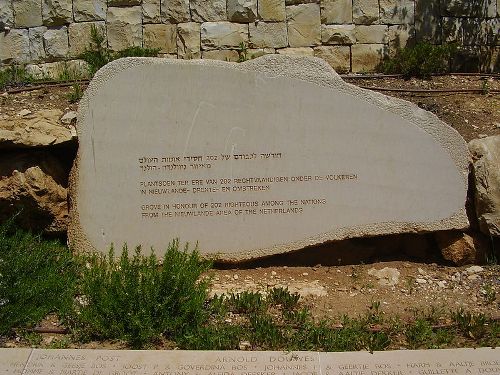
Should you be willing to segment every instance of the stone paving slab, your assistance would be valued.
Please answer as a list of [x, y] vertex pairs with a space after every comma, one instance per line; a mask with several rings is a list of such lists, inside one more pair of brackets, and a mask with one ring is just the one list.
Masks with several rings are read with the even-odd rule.
[[236, 351], [152, 351], [65, 349], [54, 350], [46, 349], [0, 349], [0, 375], [21, 374], [62, 375], [245, 375], [431, 375], [454, 374], [458, 375], [473, 374], [500, 374], [500, 349], [480, 348], [471, 349], [419, 350], [415, 351], [405, 350], [369, 353], [362, 352], [329, 353], [307, 352], [264, 352]]

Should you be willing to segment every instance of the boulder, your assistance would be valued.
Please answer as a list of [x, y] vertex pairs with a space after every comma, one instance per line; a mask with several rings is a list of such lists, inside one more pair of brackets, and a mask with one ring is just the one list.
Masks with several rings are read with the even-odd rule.
[[12, 120], [0, 120], [0, 151], [18, 148], [43, 147], [48, 146], [67, 144], [76, 141], [72, 134], [71, 130], [65, 127], [60, 123], [60, 119], [63, 114], [61, 110], [56, 109], [54, 110], [41, 110], [35, 113], [26, 115], [26, 116]]
[[16, 222], [23, 228], [35, 231], [42, 231], [52, 234], [62, 234], [67, 230], [68, 217], [67, 194], [67, 171], [63, 164], [55, 157], [44, 151], [28, 152], [6, 152], [0, 160], [0, 220], [5, 220], [20, 212]]
[[485, 256], [485, 251], [487, 244], [481, 240], [481, 238], [477, 236], [475, 238], [468, 234], [452, 231], [435, 232], [435, 238], [442, 255], [444, 259], [449, 261], [459, 266], [467, 264], [481, 263], [484, 262]]
[[500, 135], [472, 140], [469, 144], [469, 149], [473, 158], [473, 169], [475, 193], [475, 206], [481, 232], [488, 235], [500, 237], [500, 139]]

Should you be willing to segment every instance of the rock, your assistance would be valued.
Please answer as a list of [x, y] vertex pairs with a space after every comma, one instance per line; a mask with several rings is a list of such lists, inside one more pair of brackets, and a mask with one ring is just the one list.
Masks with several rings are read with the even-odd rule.
[[62, 116], [60, 120], [62, 123], [68, 125], [76, 121], [77, 117], [77, 113], [74, 111], [69, 111]]
[[21, 119], [9, 120], [0, 120], [0, 150], [6, 150], [18, 148], [40, 147], [58, 145], [74, 141], [70, 130], [60, 125], [59, 120], [63, 113], [59, 110], [41, 110], [31, 115], [28, 115]]
[[426, 284], [427, 282], [427, 280], [422, 278], [416, 278], [415, 281], [417, 284]]
[[389, 52], [390, 56], [394, 56], [398, 50], [406, 47], [409, 41], [413, 40], [415, 36], [415, 32], [414, 28], [408, 25], [393, 25], [389, 27], [388, 35], [389, 43]]
[[68, 35], [68, 28], [65, 26], [58, 28], [51, 28], [46, 30], [43, 35], [43, 41], [45, 48], [46, 56], [50, 59], [56, 59], [65, 58], [68, 54], [69, 50]]
[[226, 48], [238, 48], [243, 43], [248, 43], [248, 24], [241, 24], [226, 22], [206, 22], [201, 25], [201, 42], [202, 48], [206, 50]]
[[59, 160], [45, 152], [35, 152], [33, 153], [5, 153], [0, 160], [0, 220], [6, 220], [22, 210], [16, 221], [20, 227], [35, 231], [43, 231], [49, 233], [64, 233], [67, 228], [68, 218], [67, 195], [67, 172]]
[[191, 21], [190, 16], [190, 7], [189, 0], [161, 0], [161, 12], [162, 22], [173, 23], [171, 24], [178, 23], [187, 22]]
[[42, 0], [42, 16], [43, 24], [47, 26], [61, 26], [73, 22], [73, 17], [72, 0]]
[[385, 24], [389, 24], [393, 25], [398, 24], [414, 24], [414, 0], [380, 0], [380, 22]]
[[14, 14], [15, 27], [22, 28], [42, 26], [42, 4], [40, 0], [18, 0], [12, 2], [13, 6]]
[[476, 265], [474, 265], [469, 267], [464, 271], [471, 275], [477, 273], [483, 272], [484, 270], [484, 268], [480, 266]]
[[0, 22], [3, 22], [4, 26], [4, 27], [8, 27], [13, 28], [14, 26], [14, 16], [12, 4], [10, 1], [4, 1], [0, 2]]
[[91, 31], [93, 27], [102, 35], [106, 35], [106, 27], [104, 21], [100, 21], [96, 22], [88, 22], [74, 23], [70, 24], [68, 29], [69, 35], [69, 54], [74, 57], [77, 57], [88, 49], [92, 41], [91, 35]]
[[264, 21], [276, 21], [274, 22], [284, 21], [286, 18], [285, 4], [285, 0], [258, 0], [258, 11], [260, 18]]
[[300, 47], [313, 46], [321, 44], [321, 29], [320, 8], [318, 4], [299, 4], [301, 5], [290, 6], [286, 7], [286, 12], [288, 28], [288, 39], [290, 47]]
[[324, 59], [337, 73], [345, 73], [349, 72], [350, 68], [350, 46], [320, 46], [314, 48], [314, 56]]
[[143, 20], [143, 24], [152, 23], [156, 24], [161, 23], [161, 0], [143, 0], [142, 5]]
[[354, 35], [356, 39], [357, 43], [366, 44], [384, 44], [388, 42], [388, 27], [385, 25], [356, 25], [354, 31]]
[[356, 38], [354, 34], [355, 25], [322, 25], [321, 33], [322, 43], [328, 45], [351, 45], [356, 43]]
[[277, 54], [296, 56], [314, 56], [314, 51], [312, 48], [308, 47], [299, 47], [295, 48], [285, 48], [276, 50]]
[[44, 25], [40, 27], [29, 28], [29, 42], [30, 56], [30, 60], [34, 62], [38, 61], [42, 61], [46, 59], [46, 55], [43, 43], [43, 34], [48, 30]]
[[181, 23], [177, 25], [177, 37], [178, 57], [181, 59], [197, 59], [201, 57], [200, 30], [200, 24], [193, 22], [187, 23]]
[[[228, 17], [226, 11], [226, 0], [217, 0], [213, 1], [199, 0], [190, 0], [190, 7], [192, 20], [198, 22], [222, 21], [226, 21]], [[229, 2], [227, 5], [229, 11]]]
[[473, 158], [473, 170], [475, 194], [475, 207], [480, 229], [485, 235], [500, 237], [500, 139], [500, 135], [496, 135], [480, 139], [472, 140], [469, 144], [469, 149]]
[[107, 9], [106, 0], [73, 0], [73, 13], [75, 22], [98, 21], [104, 21], [106, 18], [106, 13]]
[[351, 69], [353, 73], [358, 73], [371, 72], [375, 71], [381, 62], [386, 54], [386, 46], [383, 44], [356, 44], [351, 47], [352, 61], [352, 67]]
[[202, 54], [202, 58], [205, 59], [216, 60], [232, 62], [238, 62], [240, 58], [238, 51], [232, 50], [222, 49], [224, 50], [216, 50], [204, 51]]
[[227, 0], [227, 15], [229, 20], [233, 22], [242, 22], [247, 23], [255, 21], [257, 17], [257, 0]]
[[141, 7], [136, 6], [125, 8], [109, 7], [107, 15], [107, 29], [108, 45], [111, 50], [118, 51], [135, 46], [142, 46], [142, 16]]
[[283, 22], [274, 23], [268, 22], [258, 22], [249, 24], [250, 45], [257, 48], [264, 48], [268, 47], [273, 48], [283, 48], [287, 47], [288, 43], [287, 34], [287, 25]]
[[379, 284], [385, 286], [394, 286], [398, 284], [400, 275], [400, 271], [394, 268], [385, 267], [385, 268], [378, 270], [373, 268], [368, 271], [368, 274], [374, 276], [379, 280]]
[[177, 38], [176, 25], [164, 24], [148, 24], [143, 26], [144, 48], [160, 49], [160, 53], [177, 53]]
[[356, 24], [363, 24], [367, 25], [372, 24], [377, 22], [379, 18], [379, 4], [378, 0], [353, 0], [353, 22]]
[[29, 34], [28, 30], [16, 29], [7, 32], [0, 32], [0, 62], [7, 64], [14, 63], [24, 63], [29, 61], [30, 55]]
[[30, 110], [26, 109], [22, 109], [17, 115], [21, 117], [24, 117], [32, 113]]
[[467, 234], [453, 231], [443, 231], [441, 232], [436, 232], [434, 235], [443, 257], [445, 259], [452, 262], [457, 265], [461, 265], [479, 263], [484, 260], [484, 249], [482, 249], [480, 245], [476, 246], [474, 238]]
[[[69, 61], [60, 61], [51, 63], [37, 64], [30, 64], [25, 67], [28, 74], [37, 79], [57, 79], [63, 75], [69, 75], [70, 77], [83, 78], [87, 78], [89, 74], [89, 66], [84, 60], [71, 60]], [[54, 100], [53, 96], [49, 96], [50, 100]]]
[[319, 3], [321, 4], [321, 22], [324, 24], [348, 24], [352, 23], [352, 0], [323, 0]]

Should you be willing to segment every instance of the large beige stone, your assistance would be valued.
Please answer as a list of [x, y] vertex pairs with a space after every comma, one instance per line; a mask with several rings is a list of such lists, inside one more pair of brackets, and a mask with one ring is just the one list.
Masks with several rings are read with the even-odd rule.
[[293, 48], [287, 48], [277, 49], [276, 52], [277, 54], [291, 56], [295, 56], [299, 57], [300, 56], [304, 57], [307, 56], [312, 57], [314, 56], [314, 52], [313, 48], [309, 47], [297, 47]]
[[177, 54], [177, 34], [176, 25], [166, 24], [149, 24], [144, 26], [143, 34], [144, 36], [144, 48], [160, 49], [159, 53]]
[[73, 17], [72, 0], [42, 0], [42, 16], [43, 24], [47, 26], [59, 26], [68, 24], [73, 22]]
[[229, 20], [233, 22], [240, 22], [247, 23], [255, 21], [257, 17], [257, 0], [227, 0], [227, 15]]
[[[355, 237], [461, 229], [468, 226], [464, 203], [467, 195], [468, 157], [467, 145], [457, 132], [436, 117], [413, 104], [346, 84], [324, 60], [313, 58], [268, 55], [238, 64], [207, 60], [187, 61], [164, 59], [130, 58], [113, 61], [97, 73], [80, 102], [78, 119], [79, 152], [71, 183], [72, 221], [69, 236], [77, 251], [96, 249], [107, 252], [111, 243], [142, 244], [144, 249], [155, 248], [160, 255], [170, 239], [179, 237], [190, 243], [198, 242], [202, 254], [230, 261], [267, 256], [331, 241]], [[223, 226], [227, 235], [219, 235]]]
[[380, 22], [387, 24], [413, 24], [415, 19], [415, 0], [380, 0]]
[[227, 5], [225, 0], [205, 1], [207, 0], [191, 0], [190, 3], [191, 16], [193, 21], [198, 22], [222, 21], [226, 21], [228, 17], [226, 9]]
[[383, 44], [357, 44], [352, 46], [351, 45], [352, 62], [351, 66], [352, 72], [357, 73], [363, 73], [372, 72], [376, 71], [378, 66], [382, 62], [384, 57], [387, 53], [387, 47]]
[[384, 44], [388, 43], [388, 26], [384, 25], [356, 25], [354, 31], [354, 35], [356, 39], [357, 43], [366, 44]]
[[320, 8], [318, 4], [300, 4], [302, 5], [288, 6], [286, 8], [288, 31], [288, 41], [290, 47], [304, 47], [317, 45], [321, 43], [321, 31]]
[[25, 148], [42, 147], [65, 144], [74, 141], [70, 130], [62, 125], [60, 119], [64, 113], [57, 108], [56, 110], [41, 110], [32, 114], [20, 118], [5, 120], [0, 120], [0, 150], [4, 150], [16, 148]]
[[12, 1], [3, 0], [1, 1], [0, 2], [0, 23], [1, 23], [5, 26], [12, 28], [14, 27], [14, 14], [13, 12]]
[[68, 29], [69, 37], [69, 54], [73, 57], [77, 57], [88, 49], [93, 42], [91, 36], [91, 31], [94, 27], [100, 35], [106, 35], [105, 21], [98, 21], [94, 22], [74, 23], [70, 24]]
[[42, 26], [42, 5], [41, 0], [17, 0], [12, 2], [13, 6], [14, 14], [15, 27], [21, 28], [24, 27], [33, 27]]
[[178, 57], [181, 59], [197, 59], [201, 57], [200, 24], [193, 22], [188, 23], [181, 23], [177, 25], [177, 37]]
[[105, 0], [73, 0], [73, 14], [75, 22], [98, 21], [106, 19], [107, 5]]
[[26, 72], [36, 79], [61, 79], [61, 77], [73, 77], [76, 79], [84, 79], [89, 78], [89, 65], [83, 60], [71, 60], [67, 61], [59, 61], [50, 63], [34, 64], [28, 64], [26, 67]]
[[322, 25], [321, 31], [321, 35], [322, 43], [326, 45], [351, 45], [356, 43], [355, 30], [355, 25]]
[[142, 16], [141, 7], [137, 6], [125, 8], [109, 7], [107, 15], [107, 30], [108, 46], [111, 50], [116, 51], [122, 50], [134, 46], [142, 46]]
[[0, 32], [0, 62], [8, 64], [13, 63], [24, 63], [30, 61], [29, 31], [25, 29], [14, 29], [7, 32]]
[[260, 19], [264, 21], [273, 21], [277, 22], [286, 20], [285, 0], [258, 0], [258, 11]]
[[378, 0], [353, 0], [353, 22], [356, 24], [363, 24], [367, 25], [372, 24], [379, 23], [379, 4]]
[[238, 62], [240, 59], [240, 54], [235, 50], [210, 50], [208, 51], [203, 51], [202, 56], [203, 59], [217, 60], [221, 61], [232, 62]]
[[191, 21], [190, 15], [190, 11], [189, 0], [161, 0], [161, 16], [163, 22], [172, 23], [180, 23], [187, 22]]
[[475, 206], [481, 232], [494, 236], [500, 236], [500, 139], [500, 135], [472, 140], [469, 144], [469, 149], [473, 157], [474, 187], [475, 185]]
[[235, 48], [239, 47], [242, 43], [248, 43], [248, 24], [242, 24], [227, 22], [207, 22], [202, 24], [201, 25], [201, 43], [202, 49], [207, 50], [214, 49]]
[[35, 62], [42, 61], [46, 59], [45, 51], [43, 43], [43, 34], [48, 30], [44, 25], [40, 27], [30, 28], [29, 31], [29, 39], [30, 57], [30, 61]]
[[415, 30], [412, 26], [408, 25], [393, 25], [389, 27], [388, 35], [389, 41], [389, 55], [394, 56], [398, 50], [405, 48], [407, 45], [415, 40]]
[[286, 23], [282, 22], [277, 23], [265, 22], [258, 22], [249, 25], [250, 45], [254, 47], [260, 48], [264, 48], [268, 47], [273, 48], [284, 48], [288, 46], [287, 33], [287, 27]]
[[161, 0], [143, 0], [142, 3], [143, 23], [161, 23]]
[[64, 58], [68, 56], [69, 49], [68, 38], [68, 28], [65, 26], [55, 28], [50, 28], [46, 30], [43, 34], [43, 41], [46, 55], [48, 59], [59, 59]]
[[324, 24], [348, 24], [352, 23], [352, 0], [321, 0], [321, 22]]
[[350, 70], [350, 46], [320, 46], [314, 48], [314, 56], [315, 56], [324, 60], [338, 73], [348, 73]]
[[16, 222], [19, 226], [36, 232], [41, 231], [61, 234], [66, 232], [68, 221], [67, 190], [67, 171], [59, 160], [45, 152], [34, 152], [30, 153], [4, 153], [0, 159], [0, 221], [6, 220], [21, 210]]

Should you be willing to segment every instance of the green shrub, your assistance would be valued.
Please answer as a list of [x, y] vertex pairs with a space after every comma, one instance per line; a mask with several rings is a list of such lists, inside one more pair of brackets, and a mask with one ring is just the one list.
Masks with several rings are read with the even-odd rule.
[[87, 264], [83, 269], [80, 282], [80, 294], [81, 306], [74, 316], [74, 324], [80, 339], [119, 339], [127, 341], [135, 349], [152, 343], [163, 335], [173, 339], [195, 329], [207, 320], [208, 313], [204, 307], [207, 294], [208, 280], [200, 280], [201, 274], [210, 268], [210, 263], [201, 260], [197, 251], [189, 252], [187, 248], [180, 250], [178, 240], [169, 245], [161, 265], [154, 253], [147, 257], [141, 255], [139, 247], [131, 258], [125, 246], [120, 258], [116, 260], [112, 249], [108, 256], [94, 255], [86, 260]]
[[33, 81], [33, 77], [27, 72], [24, 66], [20, 66], [12, 65], [0, 71], [0, 91], [11, 85], [16, 85], [22, 83], [28, 83]]
[[69, 249], [58, 242], [44, 240], [39, 236], [13, 228], [13, 220], [0, 225], [0, 334], [9, 334], [13, 328], [22, 327], [30, 327], [44, 318], [50, 313], [56, 313], [64, 318], [72, 308], [74, 288], [76, 278], [75, 263]]
[[423, 78], [428, 78], [435, 73], [444, 73], [449, 71], [450, 67], [451, 61], [456, 52], [457, 48], [455, 44], [433, 45], [427, 42], [420, 42], [412, 46], [407, 47], [398, 50], [395, 56], [387, 59], [382, 63], [381, 68], [382, 72], [389, 74], [402, 74], [406, 78], [414, 77]]

